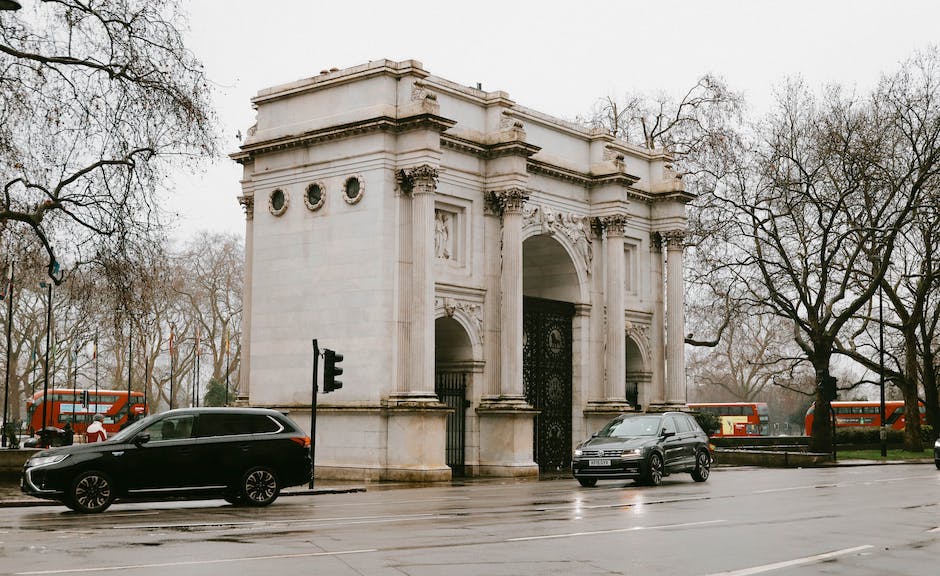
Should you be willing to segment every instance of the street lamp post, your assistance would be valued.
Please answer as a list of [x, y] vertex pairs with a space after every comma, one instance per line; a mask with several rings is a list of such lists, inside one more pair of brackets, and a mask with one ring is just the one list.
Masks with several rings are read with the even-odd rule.
[[6, 347], [7, 355], [4, 394], [4, 402], [2, 426], [0, 430], [1, 441], [3, 447], [7, 447], [8, 406], [9, 390], [11, 367], [11, 357], [12, 339], [11, 334], [13, 307], [13, 292], [14, 270], [14, 263], [10, 262], [7, 288], [5, 296], [7, 300], [6, 339]]
[[48, 447], [46, 430], [49, 398], [48, 396], [49, 388], [49, 358], [51, 343], [52, 302], [52, 282], [42, 282], [39, 286], [47, 288], [47, 314], [46, 337], [46, 343], [44, 369], [43, 404], [42, 409], [42, 420], [40, 434], [40, 442], [43, 447]]
[[879, 284], [879, 352], [880, 396], [880, 432], [879, 430], [881, 455], [884, 459], [887, 455], [887, 433], [885, 423], [885, 399], [884, 358], [884, 335], [883, 312], [883, 296], [881, 287]]

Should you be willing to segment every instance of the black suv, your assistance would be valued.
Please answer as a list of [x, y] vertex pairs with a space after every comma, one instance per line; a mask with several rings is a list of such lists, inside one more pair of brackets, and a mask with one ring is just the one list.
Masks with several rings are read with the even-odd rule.
[[599, 479], [634, 479], [650, 485], [659, 485], [663, 477], [673, 473], [688, 472], [697, 483], [708, 480], [712, 460], [707, 436], [692, 416], [679, 412], [667, 412], [658, 414], [624, 414], [615, 418], [575, 449], [572, 461], [572, 473], [583, 487], [595, 486]]
[[311, 476], [310, 438], [288, 417], [274, 410], [245, 408], [193, 408], [173, 410], [140, 420], [103, 442], [68, 446], [38, 452], [26, 462], [21, 479], [21, 491], [33, 496], [60, 501], [73, 510], [85, 513], [103, 512], [117, 498], [140, 499], [173, 497], [224, 497], [229, 503], [263, 506], [273, 503], [282, 488], [307, 483]]

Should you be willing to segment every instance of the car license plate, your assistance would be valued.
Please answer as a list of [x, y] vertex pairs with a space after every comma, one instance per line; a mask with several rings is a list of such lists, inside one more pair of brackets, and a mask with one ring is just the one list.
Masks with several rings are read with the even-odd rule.
[[594, 467], [610, 466], [611, 463], [610, 459], [589, 459], [589, 466]]

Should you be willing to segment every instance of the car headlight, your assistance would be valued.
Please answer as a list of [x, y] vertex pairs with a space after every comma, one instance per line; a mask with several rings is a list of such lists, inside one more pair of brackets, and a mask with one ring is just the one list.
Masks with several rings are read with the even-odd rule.
[[634, 458], [638, 458], [642, 456], [643, 450], [642, 448], [637, 448], [633, 449], [630, 449], [622, 451], [621, 457], [627, 459]]
[[940, 449], [940, 438], [938, 438], [935, 443], [935, 449]]
[[582, 451], [580, 448], [576, 448], [574, 451], [574, 455], [575, 457], [579, 457], [582, 455]]
[[54, 464], [62, 461], [68, 457], [68, 453], [48, 456], [30, 458], [28, 461], [28, 467], [36, 467]]

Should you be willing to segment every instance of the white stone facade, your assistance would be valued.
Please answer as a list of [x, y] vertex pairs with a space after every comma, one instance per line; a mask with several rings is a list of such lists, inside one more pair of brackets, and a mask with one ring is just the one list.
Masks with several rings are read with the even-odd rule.
[[[345, 355], [342, 390], [317, 397], [316, 468], [318, 476], [371, 479], [439, 480], [451, 477], [454, 449], [459, 448], [462, 472], [471, 475], [523, 476], [537, 474], [545, 445], [562, 454], [616, 413], [638, 408], [627, 401], [627, 383], [638, 384], [636, 404], [647, 410], [685, 404], [682, 247], [688, 196], [663, 152], [646, 150], [517, 105], [505, 92], [484, 92], [430, 75], [419, 62], [382, 60], [267, 89], [253, 98], [258, 121], [234, 159], [245, 167], [240, 198], [246, 212], [246, 273], [241, 401], [288, 410], [298, 422], [309, 423], [313, 358], [311, 340]], [[466, 385], [466, 405], [458, 447], [438, 387], [451, 374]], [[527, 322], [537, 306], [558, 304], [570, 311], [560, 331]], [[543, 372], [534, 351], [536, 337], [545, 354], [562, 357], [561, 369]], [[548, 378], [560, 380], [537, 411], [533, 406], [535, 390]], [[562, 405], [560, 432], [546, 419]]]

